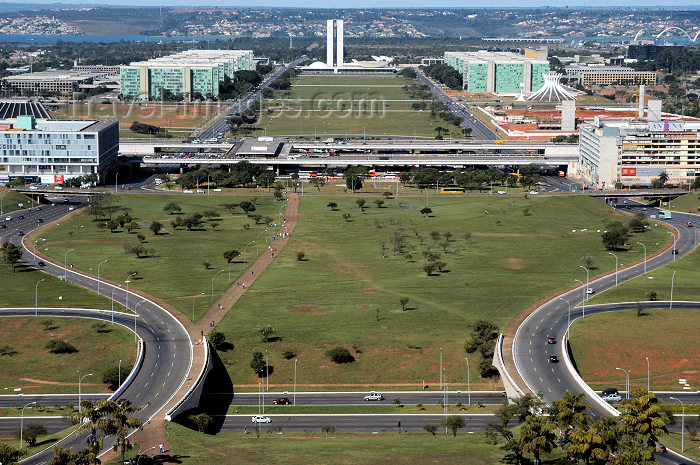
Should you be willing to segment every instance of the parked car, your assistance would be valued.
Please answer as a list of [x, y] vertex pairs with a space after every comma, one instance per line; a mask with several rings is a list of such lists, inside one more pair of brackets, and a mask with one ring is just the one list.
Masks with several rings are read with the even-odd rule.
[[558, 356], [554, 355], [550, 355], [549, 358], [549, 362], [552, 363], [558, 363], [559, 361]]
[[367, 395], [364, 398], [365, 401], [379, 401], [384, 400], [384, 398], [382, 394], [377, 392], [372, 391]]
[[274, 399], [272, 403], [275, 405], [290, 405], [291, 403], [290, 399], [285, 397], [282, 398]]
[[251, 418], [252, 423], [271, 423], [271, 419], [272, 418], [261, 415], [256, 415]]
[[620, 402], [622, 399], [620, 395], [618, 394], [608, 394], [602, 396], [602, 399], [608, 402]]
[[547, 343], [550, 344], [556, 344], [556, 339], [554, 337], [550, 337], [547, 339]]

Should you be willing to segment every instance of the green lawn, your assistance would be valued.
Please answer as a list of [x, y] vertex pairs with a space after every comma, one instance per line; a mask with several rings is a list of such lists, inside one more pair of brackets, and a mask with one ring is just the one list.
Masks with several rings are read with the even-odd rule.
[[[686, 432], [683, 445], [684, 447], [682, 454], [687, 457], [696, 461], [700, 460], [700, 437], [696, 437], [696, 439], [692, 440], [687, 432]], [[681, 453], [681, 437], [680, 433], [671, 433], [661, 438], [661, 442], [671, 449], [676, 452]], [[680, 417], [676, 420], [680, 425]]]
[[[425, 100], [413, 98], [401, 88], [416, 82], [400, 76], [324, 76], [304, 75], [294, 80], [290, 90], [276, 91], [274, 97], [265, 101], [265, 111], [257, 128], [268, 135], [303, 134], [322, 136], [326, 134], [361, 134], [435, 136], [435, 128], [439, 126], [451, 129], [454, 137], [462, 137], [458, 128], [432, 116], [429, 109], [419, 111], [412, 108], [412, 103]], [[425, 102], [429, 107], [430, 101]]]
[[583, 379], [595, 388], [602, 389], [613, 386], [623, 390], [625, 383], [625, 375], [615, 367], [631, 370], [630, 388], [647, 388], [647, 365], [645, 357], [649, 358], [651, 390], [683, 390], [678, 380], [685, 378], [694, 392], [700, 384], [700, 347], [697, 336], [700, 332], [699, 310], [665, 309], [647, 309], [641, 317], [636, 317], [636, 310], [615, 312], [591, 316], [576, 321], [570, 331], [571, 345], [577, 367]]
[[[66, 250], [73, 249], [68, 255], [68, 264], [96, 275], [98, 262], [109, 260], [100, 267], [101, 276], [122, 283], [132, 271], [138, 271], [138, 275], [131, 280], [130, 287], [142, 290], [167, 302], [191, 318], [194, 305], [195, 320], [202, 316], [213, 302], [229, 285], [228, 272], [229, 268], [222, 254], [226, 249], [236, 249], [242, 253], [246, 251], [248, 260], [255, 259], [257, 242], [245, 247], [261, 235], [260, 244], [273, 232], [265, 233], [266, 225], [257, 225], [238, 208], [231, 216], [220, 204], [255, 199], [254, 195], [247, 197], [218, 195], [132, 194], [119, 194], [116, 203], [129, 209], [130, 214], [141, 227], [130, 234], [120, 229], [113, 233], [106, 229], [98, 230], [94, 218], [82, 212], [42, 232], [40, 251], [63, 263]], [[203, 231], [174, 230], [170, 224], [172, 217], [162, 211], [163, 206], [172, 200], [182, 207], [182, 216], [214, 209], [220, 216], [213, 231], [211, 223], [206, 223]], [[257, 198], [256, 213], [272, 217], [277, 221], [277, 215], [284, 204], [274, 201], [271, 196]], [[155, 251], [154, 258], [138, 258], [133, 254], [125, 253], [124, 244], [136, 244], [138, 232], [146, 236], [145, 247]], [[240, 259], [230, 265], [231, 283], [235, 281], [247, 265]], [[164, 224], [164, 232], [156, 236], [149, 230], [146, 222], [156, 219]], [[205, 269], [203, 261], [211, 262], [211, 268]], [[212, 280], [214, 285], [214, 294], [212, 300]], [[225, 273], [216, 273], [224, 268]]]
[[[677, 211], [696, 213], [700, 212], [700, 192], [690, 192], [671, 201], [671, 209]], [[699, 224], [695, 226], [700, 226]]]
[[[77, 393], [78, 389], [77, 369], [83, 374], [93, 373], [92, 377], [85, 378], [82, 383], [82, 392], [107, 392], [107, 387], [102, 382], [102, 374], [105, 369], [118, 366], [118, 361], [123, 359], [122, 366], [133, 365], [136, 353], [132, 332], [118, 325], [108, 325], [99, 332], [93, 320], [77, 318], [9, 317], [3, 318], [0, 327], [0, 340], [7, 341], [2, 345], [8, 345], [14, 350], [14, 355], [2, 355], [2, 371], [0, 375], [0, 387], [6, 394], [15, 388], [21, 388], [23, 393]], [[52, 337], [58, 337], [74, 345], [79, 351], [71, 354], [51, 354], [45, 346]], [[48, 330], [44, 329], [44, 322], [51, 320], [54, 325], [48, 325]]]
[[[590, 255], [595, 259], [594, 275], [614, 268], [614, 262], [602, 245], [600, 234], [606, 220], [624, 219], [597, 200], [581, 197], [443, 197], [427, 199], [435, 215], [428, 218], [391, 201], [378, 210], [368, 197], [366, 213], [361, 214], [354, 197], [303, 197], [298, 227], [286, 249], [240, 300], [235, 312], [227, 316], [219, 326], [236, 348], [221, 354], [237, 389], [256, 390], [259, 381], [249, 366], [253, 351], [266, 351], [272, 367], [269, 384], [279, 390], [292, 388], [294, 362], [283, 358], [281, 352], [292, 349], [298, 359], [297, 383], [308, 390], [334, 388], [347, 385], [371, 387], [396, 383], [407, 389], [420, 389], [424, 380], [431, 389], [438, 383], [441, 346], [448, 384], [454, 389], [466, 389], [466, 367], [464, 345], [471, 323], [478, 319], [494, 320], [503, 328], [518, 314], [544, 296], [574, 284], [574, 278], [585, 279], [581, 256]], [[428, 277], [423, 271], [423, 252], [429, 248], [440, 252], [447, 271]], [[330, 362], [324, 352], [335, 345], [343, 345], [355, 354], [356, 362], [339, 366]], [[669, 236], [660, 226], [631, 239], [647, 243], [650, 253]], [[276, 327], [277, 342], [262, 343], [254, 328], [269, 324]], [[490, 389], [495, 385], [478, 377], [476, 356], [471, 359], [471, 380], [473, 388]], [[430, 238], [430, 231], [453, 233], [446, 252]], [[409, 254], [393, 254], [392, 238], [396, 232], [404, 235]], [[426, 198], [403, 198], [421, 207], [426, 204]], [[410, 298], [406, 311], [402, 311], [398, 300], [404, 296]], [[331, 200], [339, 204], [339, 211], [331, 212], [325, 205]], [[641, 251], [633, 250], [628, 253], [629, 261], [641, 258]], [[307, 260], [297, 262], [295, 252], [304, 250]], [[346, 223], [340, 214], [351, 212], [351, 221]], [[463, 233], [472, 233], [468, 241]]]
[[[32, 447], [27, 446], [25, 441], [23, 449], [26, 458], [27, 457], [37, 453], [51, 446], [55, 443], [67, 436], [75, 430], [78, 426], [73, 426], [46, 436], [38, 436], [36, 445]], [[14, 448], [18, 448], [19, 444], [19, 439], [12, 436], [4, 437], [0, 436], [0, 441], [5, 443]]]
[[[28, 197], [13, 190], [0, 189], [0, 198], [2, 198], [2, 212], [6, 213], [25, 208], [36, 206], [37, 204]], [[22, 207], [18, 206], [21, 202]], [[4, 217], [0, 220], [4, 221]]]

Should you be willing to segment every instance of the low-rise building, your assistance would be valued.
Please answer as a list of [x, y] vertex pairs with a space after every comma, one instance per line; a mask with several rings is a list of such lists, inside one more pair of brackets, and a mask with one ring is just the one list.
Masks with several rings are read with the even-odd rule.
[[572, 64], [565, 67], [566, 76], [570, 81], [575, 80], [580, 84], [585, 86], [600, 85], [612, 85], [616, 84], [625, 85], [655, 85], [657, 82], [657, 76], [655, 71], [637, 71], [632, 68], [619, 66], [577, 65]]
[[64, 96], [71, 96], [74, 91], [78, 91], [82, 84], [88, 83], [111, 76], [109, 72], [103, 71], [87, 71], [49, 69], [45, 71], [29, 73], [19, 74], [3, 78], [5, 88], [11, 93], [28, 95], [57, 94]]
[[626, 121], [617, 121], [603, 122], [597, 119], [594, 123], [583, 125], [580, 129], [580, 168], [583, 179], [590, 185], [600, 188], [614, 188], [618, 182], [627, 185], [649, 186], [664, 171], [668, 176], [668, 182], [675, 185], [691, 183], [700, 173], [700, 121], [665, 120], [656, 122]]
[[100, 121], [78, 120], [38, 120], [31, 116], [20, 116], [16, 118], [0, 120], [0, 181], [5, 182], [22, 176], [30, 181], [46, 183], [62, 183], [66, 179], [96, 173], [100, 178], [116, 165], [119, 147], [119, 127], [117, 121], [107, 120]]

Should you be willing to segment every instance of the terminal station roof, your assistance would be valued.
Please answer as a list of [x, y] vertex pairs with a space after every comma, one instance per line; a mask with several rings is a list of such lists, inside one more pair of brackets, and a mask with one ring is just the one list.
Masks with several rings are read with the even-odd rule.
[[36, 119], [52, 119], [49, 113], [39, 101], [18, 101], [8, 100], [6, 101], [0, 101], [0, 119], [6, 119], [15, 118], [18, 116], [32, 116]]

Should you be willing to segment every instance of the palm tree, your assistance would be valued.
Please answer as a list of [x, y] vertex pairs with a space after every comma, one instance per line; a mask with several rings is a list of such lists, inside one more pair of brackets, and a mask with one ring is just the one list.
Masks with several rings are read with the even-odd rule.
[[611, 452], [617, 449], [617, 435], [615, 430], [616, 422], [613, 418], [604, 418], [595, 423], [589, 428], [579, 428], [573, 431], [568, 439], [570, 443], [566, 449], [567, 455], [572, 461], [576, 462], [583, 460], [587, 465], [591, 463], [607, 463]]
[[669, 178], [669, 176], [666, 171], [662, 171], [659, 175], [658, 180], [659, 178], [659, 181], [662, 186], [666, 184], [668, 182]]
[[103, 429], [106, 425], [106, 420], [105, 416], [107, 412], [106, 408], [107, 400], [99, 400], [94, 403], [88, 400], [83, 400], [80, 405], [82, 410], [71, 413], [70, 418], [72, 422], [80, 424], [80, 428], [88, 428], [90, 433], [86, 440], [86, 447], [90, 452], [89, 459], [91, 463], [98, 463], [97, 458], [99, 451], [103, 447], [102, 439], [97, 437], [97, 429]]
[[522, 448], [522, 453], [532, 453], [534, 457], [534, 461], [535, 465], [541, 464], [540, 457], [541, 454], [551, 452], [556, 446], [555, 440], [556, 436], [552, 430], [552, 426], [548, 418], [541, 416], [528, 416], [520, 432], [519, 442]]
[[129, 438], [129, 430], [140, 427], [142, 423], [140, 419], [131, 415], [142, 408], [131, 404], [125, 400], [121, 400], [119, 403], [111, 401], [107, 401], [105, 407], [108, 412], [108, 422], [105, 426], [104, 430], [106, 435], [116, 435], [116, 441], [114, 447], [115, 452], [119, 450], [121, 454], [122, 463], [124, 463], [125, 453], [132, 448], [132, 444]]
[[563, 398], [554, 402], [549, 412], [559, 430], [559, 445], [562, 446], [571, 431], [580, 426], [585, 426], [588, 422], [589, 417], [584, 413], [591, 408], [583, 402], [585, 395], [581, 394], [576, 395], [567, 390]]

